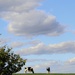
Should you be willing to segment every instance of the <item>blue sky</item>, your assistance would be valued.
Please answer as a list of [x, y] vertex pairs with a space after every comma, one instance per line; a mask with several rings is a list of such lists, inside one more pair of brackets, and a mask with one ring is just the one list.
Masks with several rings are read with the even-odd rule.
[[16, 1], [18, 0], [11, 1], [13, 0], [8, 1], [10, 0], [4, 1], [5, 0], [0, 0], [0, 33], [2, 34], [0, 40], [1, 40], [0, 44], [2, 45], [7, 44], [8, 46], [13, 48], [14, 53], [20, 54], [20, 55], [23, 59], [27, 59], [26, 65], [24, 66], [20, 72], [20, 73], [24, 73], [24, 67], [26, 66], [30, 66], [34, 68], [34, 70], [36, 73], [39, 72], [43, 73], [43, 72], [47, 73], [46, 68], [50, 66], [51, 68], [51, 72], [54, 73], [74, 73], [75, 61], [75, 27], [74, 23], [75, 17], [75, 9], [74, 11], [75, 5], [75, 1], [73, 0], [53, 0], [20, 0]]

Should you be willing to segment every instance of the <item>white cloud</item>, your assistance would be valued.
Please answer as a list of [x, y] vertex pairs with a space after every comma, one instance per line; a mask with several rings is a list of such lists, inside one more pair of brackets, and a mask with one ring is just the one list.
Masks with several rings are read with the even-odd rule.
[[9, 41], [9, 39], [5, 38], [0, 38], [0, 45], [6, 45]]
[[75, 53], [75, 42], [61, 42], [63, 43], [53, 44], [46, 45], [42, 43], [40, 43], [35, 46], [34, 46], [27, 48], [22, 49], [17, 51], [18, 54], [27, 55], [31, 55], [29, 54], [33, 55], [32, 54], [36, 55], [45, 54], [57, 54], [70, 53]]
[[28, 42], [27, 41], [26, 45], [36, 46], [38, 44], [42, 42], [39, 40], [33, 40]]
[[68, 65], [75, 65], [75, 57], [73, 58], [72, 58], [66, 61], [65, 64]]
[[24, 46], [25, 43], [21, 42], [13, 42], [9, 45], [13, 48], [19, 48], [23, 46]]
[[55, 16], [54, 16], [50, 14], [48, 14], [45, 12], [44, 11], [35, 9], [37, 5], [38, 6], [40, 4], [39, 2], [43, 0], [30, 0], [32, 1], [28, 0], [20, 0], [22, 1], [18, 0], [14, 1], [10, 0], [4, 1], [5, 0], [1, 0], [0, 4], [1, 2], [0, 9], [1, 7], [0, 15], [1, 17], [9, 21], [8, 29], [9, 31], [10, 32], [16, 35], [28, 37], [38, 36], [39, 35], [52, 36], [56, 36], [60, 35], [65, 32], [65, 27], [56, 20]]
[[[18, 40], [20, 41], [14, 41], [10, 43], [10, 47], [15, 48], [27, 47], [30, 46], [28, 47], [33, 46], [34, 46], [40, 43], [40, 41], [38, 40], [34, 40], [26, 42], [22, 41]], [[2, 43], [2, 42], [1, 41], [1, 43]]]
[[0, 10], [1, 8], [0, 12], [10, 12], [8, 11], [13, 12], [13, 11], [16, 12], [24, 12], [29, 11], [35, 8], [40, 5], [39, 2], [44, 0], [12, 0], [14, 1], [10, 0], [5, 0], [7, 1], [3, 0], [0, 0]]
[[27, 59], [27, 62], [39, 62], [37, 61], [42, 62], [49, 61], [51, 60], [45, 59]]

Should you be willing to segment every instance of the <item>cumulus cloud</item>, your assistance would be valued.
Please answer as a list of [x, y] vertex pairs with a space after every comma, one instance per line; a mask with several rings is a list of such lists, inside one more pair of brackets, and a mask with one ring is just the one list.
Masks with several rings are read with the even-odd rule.
[[1, 38], [0, 39], [0, 45], [6, 45], [9, 41], [9, 39], [5, 38], [7, 39]]
[[8, 1], [2, 0], [0, 0], [0, 10], [1, 8], [0, 12], [24, 12], [29, 11], [35, 8], [41, 4], [37, 3], [44, 0], [12, 0], [14, 1], [10, 0], [6, 0]]
[[42, 42], [39, 40], [33, 40], [28, 42], [27, 41], [26, 45], [35, 46], [40, 43]]
[[22, 49], [17, 51], [18, 54], [27, 55], [31, 55], [29, 54], [33, 55], [32, 54], [36, 55], [45, 54], [57, 54], [70, 53], [75, 53], [75, 42], [71, 42], [73, 41], [69, 42], [64, 42], [56, 44], [52, 44], [46, 45], [44, 43], [40, 43], [35, 46], [34, 46], [27, 48]]
[[24, 46], [25, 43], [21, 42], [13, 42], [9, 45], [13, 48], [19, 48], [23, 46]]
[[13, 0], [15, 1], [9, 0], [11, 1], [7, 0], [8, 1], [1, 0], [0, 9], [1, 7], [0, 13], [1, 15], [0, 16], [5, 19], [9, 21], [8, 29], [9, 31], [10, 32], [16, 35], [20, 36], [31, 37], [40, 35], [51, 36], [56, 36], [60, 35], [65, 32], [65, 27], [60, 23], [56, 20], [55, 16], [54, 16], [50, 14], [45, 13], [47, 12], [40, 10], [38, 10], [35, 8], [41, 4], [39, 2], [43, 0], [30, 0], [32, 1], [28, 0], [20, 0], [22, 1], [18, 0]]
[[27, 62], [39, 62], [37, 61], [42, 62], [49, 61], [51, 60], [45, 59], [27, 59]]
[[10, 43], [10, 47], [15, 48], [20, 48], [26, 46], [30, 46], [28, 47], [33, 46], [34, 46], [40, 43], [42, 41], [37, 40], [34, 40], [26, 42], [22, 41], [24, 42], [20, 41], [15, 41]]
[[75, 65], [75, 57], [73, 58], [72, 58], [66, 61], [65, 64], [68, 65]]

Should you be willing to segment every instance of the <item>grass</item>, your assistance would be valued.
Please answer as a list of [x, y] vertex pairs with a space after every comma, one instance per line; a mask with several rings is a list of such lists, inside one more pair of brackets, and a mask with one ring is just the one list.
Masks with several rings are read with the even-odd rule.
[[12, 74], [15, 75], [75, 75], [74, 73], [51, 73], [49, 74], [45, 73], [41, 73], [29, 74], [21, 73], [23, 74]]

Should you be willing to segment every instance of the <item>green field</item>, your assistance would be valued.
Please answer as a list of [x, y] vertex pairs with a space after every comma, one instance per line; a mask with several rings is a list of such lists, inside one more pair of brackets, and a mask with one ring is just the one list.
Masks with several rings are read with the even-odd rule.
[[30, 74], [26, 74], [22, 73], [24, 74], [12, 74], [15, 75], [75, 75], [75, 74], [71, 73], [66, 74], [68, 73], [49, 73], [51, 74], [44, 73], [40, 73]]

